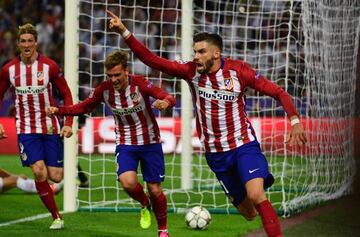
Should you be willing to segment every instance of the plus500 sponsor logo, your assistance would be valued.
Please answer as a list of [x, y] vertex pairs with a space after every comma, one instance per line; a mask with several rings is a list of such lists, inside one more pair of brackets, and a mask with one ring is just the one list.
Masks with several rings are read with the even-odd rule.
[[215, 90], [203, 88], [199, 88], [199, 96], [206, 99], [211, 99], [225, 101], [235, 101], [237, 97], [236, 96], [234, 93], [227, 92], [219, 90]]
[[46, 88], [45, 86], [29, 86], [27, 87], [17, 87], [15, 88], [16, 94], [20, 94], [24, 95], [25, 94], [40, 94], [45, 93], [43, 92], [47, 89]]

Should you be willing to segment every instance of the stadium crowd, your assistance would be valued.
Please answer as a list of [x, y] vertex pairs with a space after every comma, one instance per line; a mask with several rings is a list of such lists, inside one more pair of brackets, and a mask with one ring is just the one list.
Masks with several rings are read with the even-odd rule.
[[[205, 20], [209, 23], [204, 26], [200, 26], [195, 30], [217, 31], [224, 36], [224, 55], [235, 55], [240, 58], [244, 58], [246, 49], [246, 60], [264, 75], [275, 80], [280, 86], [284, 86], [285, 67], [276, 65], [285, 65], [287, 40], [279, 40], [277, 44], [272, 45], [271, 40], [282, 38], [288, 34], [287, 24], [282, 24], [288, 20], [287, 12], [281, 13], [286, 6], [282, 4], [273, 5], [268, 1], [261, 2], [253, 0], [251, 11], [257, 12], [261, 6], [263, 12], [277, 11], [280, 15], [263, 19], [259, 16], [250, 17], [250, 23], [246, 35], [244, 30], [245, 18], [240, 15], [237, 19], [225, 18], [216, 18], [212, 12], [223, 10], [221, 5], [216, 5], [209, 1], [205, 4], [201, 1], [195, 0], [194, 3], [199, 7], [207, 9], [206, 14], [195, 10], [194, 21]], [[64, 61], [64, 0], [0, 0], [0, 66], [17, 53], [15, 44], [17, 27], [27, 22], [34, 24], [39, 34], [38, 45], [39, 52], [51, 57], [62, 66]], [[132, 32], [154, 52], [163, 57], [176, 60], [180, 59], [181, 54], [180, 41], [181, 28], [179, 23], [181, 18], [180, 5], [177, 1], [164, 1], [165, 8], [161, 8], [162, 1], [147, 1], [137, 0], [136, 6], [122, 7], [122, 18]], [[80, 35], [79, 72], [80, 100], [84, 100], [96, 86], [103, 81], [104, 75], [103, 62], [106, 54], [119, 47], [128, 50], [117, 34], [105, 33], [106, 25], [104, 7], [101, 1], [95, 0], [92, 2], [84, 1], [80, 3]], [[148, 75], [154, 84], [177, 96], [177, 105], [174, 109], [175, 116], [180, 114], [180, 83], [169, 80], [169, 76], [144, 66], [137, 58], [130, 54], [132, 63], [128, 66], [133, 73]], [[301, 73], [295, 73], [303, 70], [303, 63], [296, 61], [303, 57], [292, 58], [290, 54], [289, 80], [287, 91], [292, 95], [299, 98], [305, 98], [304, 81]], [[264, 98], [248, 99], [248, 111], [254, 115], [269, 115], [274, 113], [271, 109], [274, 105], [270, 98]], [[5, 116], [12, 113], [12, 100], [11, 93], [6, 93], [0, 115]], [[107, 4], [109, 9], [115, 12], [119, 12], [119, 1], [109, 0]], [[306, 105], [301, 99], [295, 102], [300, 113], [304, 115]], [[100, 105], [93, 114], [101, 114], [108, 111]], [[227, 24], [234, 24], [234, 20], [239, 27], [234, 30], [223, 26]], [[298, 30], [294, 28], [292, 34], [294, 38], [301, 37], [296, 35]], [[278, 109], [275, 115], [283, 115], [282, 111]], [[255, 95], [254, 92], [249, 91], [248, 95]], [[263, 26], [262, 31], [255, 26]], [[277, 27], [265, 27], [268, 25], [279, 26]], [[240, 1], [245, 7], [246, 1]], [[300, 11], [300, 2], [296, 6]], [[293, 47], [302, 47], [295, 43]], [[235, 34], [238, 40], [232, 39]], [[171, 115], [168, 110], [165, 115]], [[293, 14], [300, 14], [296, 10]], [[126, 5], [125, 0], [122, 4]]]

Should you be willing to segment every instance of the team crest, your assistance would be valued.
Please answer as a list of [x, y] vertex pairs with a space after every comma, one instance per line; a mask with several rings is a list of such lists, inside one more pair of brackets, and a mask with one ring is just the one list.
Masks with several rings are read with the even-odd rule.
[[37, 74], [37, 80], [39, 81], [43, 81], [44, 77], [44, 73], [42, 71], [38, 71]]
[[132, 92], [130, 95], [131, 100], [132, 100], [135, 105], [139, 103], [140, 99], [137, 93], [136, 92]]
[[232, 78], [230, 76], [229, 78], [225, 78], [224, 81], [224, 83], [226, 90], [232, 91], [234, 86], [234, 83]]

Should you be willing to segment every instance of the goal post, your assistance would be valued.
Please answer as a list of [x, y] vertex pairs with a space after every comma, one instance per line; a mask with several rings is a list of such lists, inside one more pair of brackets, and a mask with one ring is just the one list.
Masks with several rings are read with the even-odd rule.
[[[223, 56], [246, 61], [261, 74], [280, 86], [290, 94], [299, 112], [309, 140], [304, 149], [291, 148], [283, 142], [290, 131], [289, 122], [279, 103], [252, 90], [246, 90], [246, 102], [247, 112], [276, 181], [274, 185], [266, 191], [267, 196], [281, 215], [288, 216], [303, 209], [330, 199], [334, 199], [349, 193], [355, 172], [353, 153], [353, 140], [351, 119], [354, 113], [355, 99], [356, 60], [359, 46], [360, 18], [360, 5], [357, 1], [327, 0], [270, 0], [260, 1], [246, 0], [232, 1], [228, 0], [120, 1], [95, 1], [79, 0], [73, 8], [79, 11], [74, 15], [79, 17], [79, 33], [65, 33], [67, 42], [79, 36], [78, 50], [65, 49], [77, 63], [65, 59], [65, 63], [70, 63], [70, 69], [65, 68], [65, 73], [78, 67], [79, 97], [81, 102], [105, 78], [103, 63], [107, 53], [119, 48], [130, 53], [129, 68], [132, 73], [145, 75], [152, 83], [168, 91], [181, 102], [165, 113], [155, 111], [160, 128], [165, 155], [166, 177], [163, 187], [168, 199], [168, 210], [176, 212], [199, 204], [214, 212], [236, 212], [231, 203], [227, 200], [215, 176], [208, 167], [199, 140], [195, 135], [191, 97], [186, 82], [179, 78], [174, 78], [145, 66], [131, 52], [118, 34], [108, 30], [105, 10], [110, 10], [119, 15], [132, 33], [157, 55], [174, 60], [192, 60], [192, 34], [202, 31], [217, 32], [224, 40]], [[74, 210], [74, 197], [81, 210], [98, 210], [125, 211], [137, 209], [139, 205], [129, 198], [116, 180], [114, 157], [115, 142], [113, 119], [105, 106], [101, 105], [82, 122], [77, 157], [85, 172], [89, 177], [90, 187], [78, 187], [78, 196], [72, 196], [65, 200], [64, 209]], [[67, 179], [74, 179], [74, 164], [69, 168], [65, 167], [65, 172], [71, 172]], [[75, 195], [73, 182], [65, 190]], [[69, 27], [74, 28], [75, 17]], [[142, 181], [140, 172], [137, 177]], [[77, 149], [71, 151], [76, 154]]]
[[[79, 0], [65, 0], [65, 45], [64, 49], [65, 53], [64, 68], [65, 77], [72, 94], [74, 103], [78, 103], [78, 52], [78, 41], [79, 43], [78, 34], [78, 18], [79, 10], [78, 8]], [[73, 212], [77, 210], [77, 189], [76, 185], [77, 171], [77, 162], [78, 146], [77, 141], [78, 121], [77, 117], [74, 117], [73, 124], [73, 136], [69, 138], [64, 138], [64, 207], [64, 211], [69, 212]]]

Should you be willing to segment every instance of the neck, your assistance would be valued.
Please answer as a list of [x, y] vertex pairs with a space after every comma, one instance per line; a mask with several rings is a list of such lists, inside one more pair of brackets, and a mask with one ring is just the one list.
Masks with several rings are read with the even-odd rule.
[[37, 52], [33, 52], [35, 53], [30, 57], [26, 58], [28, 57], [23, 57], [21, 54], [21, 60], [24, 64], [28, 65], [33, 64], [38, 56], [38, 53]]
[[221, 58], [220, 58], [216, 60], [214, 60], [214, 64], [212, 66], [209, 71], [209, 73], [211, 73], [215, 72], [219, 70], [221, 66]]

